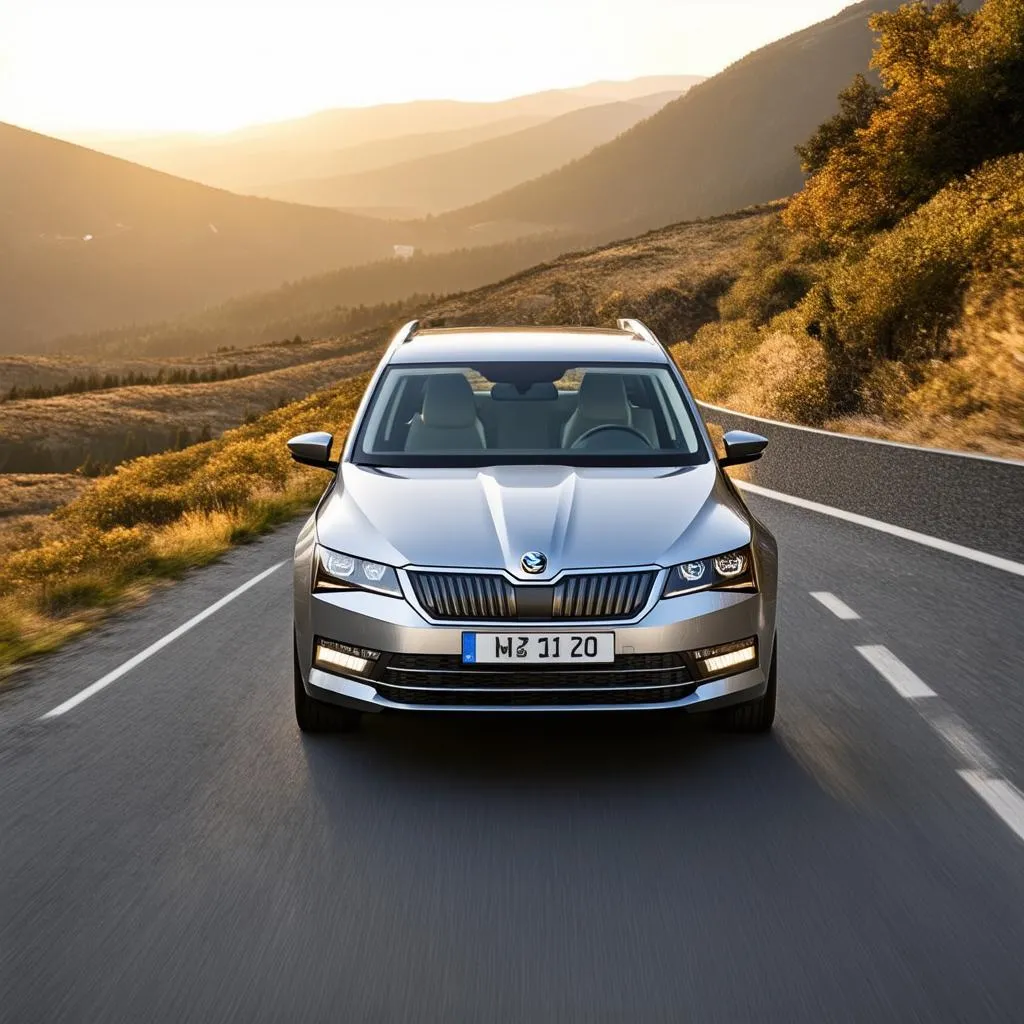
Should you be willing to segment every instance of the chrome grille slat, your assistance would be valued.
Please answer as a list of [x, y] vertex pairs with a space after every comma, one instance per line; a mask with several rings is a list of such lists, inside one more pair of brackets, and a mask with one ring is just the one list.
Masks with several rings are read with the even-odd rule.
[[[583, 574], [566, 577], [553, 585], [525, 584], [521, 588], [549, 589], [551, 597], [551, 612], [539, 618], [530, 615], [530, 621], [597, 620], [629, 619], [639, 613], [649, 596], [657, 573], [646, 571]], [[493, 573], [459, 573], [410, 570], [409, 574], [417, 600], [431, 617], [449, 620], [518, 621], [516, 594], [519, 588], [501, 575]]]

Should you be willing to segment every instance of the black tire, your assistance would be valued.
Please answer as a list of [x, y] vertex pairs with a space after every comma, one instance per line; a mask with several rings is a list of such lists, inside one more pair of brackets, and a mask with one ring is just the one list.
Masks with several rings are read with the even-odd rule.
[[757, 700], [735, 706], [725, 712], [725, 723], [729, 731], [746, 734], [760, 734], [770, 732], [775, 717], [777, 693], [777, 658], [778, 640], [777, 635], [774, 642], [767, 687], [765, 694]]
[[294, 699], [296, 720], [300, 730], [305, 733], [354, 732], [360, 727], [362, 712], [326, 703], [310, 697], [305, 691], [299, 665], [297, 647], [293, 641], [294, 679]]

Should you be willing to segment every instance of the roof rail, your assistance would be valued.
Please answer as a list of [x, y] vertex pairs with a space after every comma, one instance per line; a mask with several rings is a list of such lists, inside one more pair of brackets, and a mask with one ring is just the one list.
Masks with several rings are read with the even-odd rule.
[[417, 319], [408, 322], [400, 329], [395, 338], [394, 343], [397, 347], [409, 341], [420, 329], [420, 321]]
[[648, 327], [643, 322], [638, 319], [628, 318], [620, 318], [617, 322], [618, 328], [623, 331], [627, 331], [639, 338], [657, 346], [663, 348], [667, 348]]
[[383, 358], [384, 363], [389, 361], [391, 357], [397, 350], [414, 336], [419, 329], [420, 324], [420, 320], [413, 320], [403, 325], [394, 336], [387, 349]]

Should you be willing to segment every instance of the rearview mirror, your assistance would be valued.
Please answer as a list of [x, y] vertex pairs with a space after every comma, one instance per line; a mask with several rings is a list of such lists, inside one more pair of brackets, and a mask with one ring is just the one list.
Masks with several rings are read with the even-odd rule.
[[719, 460], [719, 465], [724, 468], [730, 466], [753, 462], [760, 459], [768, 444], [768, 440], [763, 436], [749, 432], [738, 430], [733, 430], [724, 434], [723, 439], [725, 450], [725, 457]]
[[287, 445], [293, 459], [300, 464], [333, 471], [338, 469], [339, 463], [330, 459], [330, 454], [333, 443], [333, 435], [326, 432], [313, 432], [294, 437], [288, 441]]

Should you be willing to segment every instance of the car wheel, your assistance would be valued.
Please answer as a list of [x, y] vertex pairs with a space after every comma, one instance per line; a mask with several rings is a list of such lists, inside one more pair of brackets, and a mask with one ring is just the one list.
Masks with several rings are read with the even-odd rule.
[[751, 734], [770, 732], [775, 717], [777, 690], [777, 658], [778, 640], [777, 635], [774, 643], [767, 687], [765, 694], [757, 700], [735, 706], [725, 712], [725, 723], [732, 732]]
[[358, 730], [363, 715], [358, 711], [326, 703], [312, 698], [305, 692], [298, 659], [297, 645], [293, 642], [294, 700], [296, 720], [300, 730], [307, 733], [342, 732], [352, 732]]

